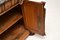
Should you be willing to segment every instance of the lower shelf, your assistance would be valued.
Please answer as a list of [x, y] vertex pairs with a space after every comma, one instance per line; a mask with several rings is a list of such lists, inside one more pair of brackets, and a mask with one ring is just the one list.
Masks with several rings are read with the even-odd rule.
[[[15, 24], [10, 28], [2, 34], [0, 36], [0, 40], [12, 40], [16, 38], [20, 33], [21, 36], [24, 32], [24, 35], [26, 35], [25, 30], [23, 26], [24, 25], [21, 25], [17, 23], [18, 24]], [[27, 33], [28, 33], [28, 32], [27, 31]]]
[[20, 33], [17, 38], [13, 40], [25, 40], [29, 35], [30, 34], [29, 31], [25, 30], [24, 34], [23, 32], [22, 35]]

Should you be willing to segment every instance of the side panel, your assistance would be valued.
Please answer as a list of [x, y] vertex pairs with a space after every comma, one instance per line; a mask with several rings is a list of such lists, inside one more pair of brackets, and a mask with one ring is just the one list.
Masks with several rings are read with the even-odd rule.
[[45, 35], [45, 8], [44, 7], [45, 3], [44, 2], [38, 3], [30, 1], [25, 1], [21, 7], [22, 7], [22, 10], [24, 21], [26, 27], [29, 31], [43, 35]]

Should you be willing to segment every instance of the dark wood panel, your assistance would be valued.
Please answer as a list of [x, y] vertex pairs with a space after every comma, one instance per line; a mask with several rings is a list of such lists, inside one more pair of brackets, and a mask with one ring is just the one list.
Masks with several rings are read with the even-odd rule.
[[24, 22], [27, 29], [32, 32], [37, 33], [41, 35], [45, 35], [45, 11], [44, 10], [45, 2], [40, 2], [40, 3], [29, 1], [25, 1], [22, 6], [21, 6], [24, 19]]

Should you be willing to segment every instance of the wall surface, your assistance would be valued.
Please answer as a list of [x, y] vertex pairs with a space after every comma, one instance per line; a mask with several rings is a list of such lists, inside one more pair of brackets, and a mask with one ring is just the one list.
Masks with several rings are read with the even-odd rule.
[[46, 36], [43, 37], [38, 35], [39, 34], [37, 34], [33, 36], [29, 36], [26, 40], [60, 40], [60, 0], [30, 0], [33, 1], [40, 2], [41, 1], [45, 1], [46, 3], [46, 7], [45, 5], [46, 11], [46, 18], [45, 23], [46, 21], [45, 26]]

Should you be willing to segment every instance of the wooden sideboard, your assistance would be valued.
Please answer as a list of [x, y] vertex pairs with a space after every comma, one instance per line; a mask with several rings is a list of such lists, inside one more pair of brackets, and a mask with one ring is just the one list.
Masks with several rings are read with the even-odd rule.
[[39, 34], [43, 36], [45, 35], [45, 10], [44, 5], [45, 7], [45, 2], [41, 2], [39, 3], [26, 0], [9, 0], [0, 5], [0, 40], [25, 40], [30, 34], [34, 34], [35, 33]]

